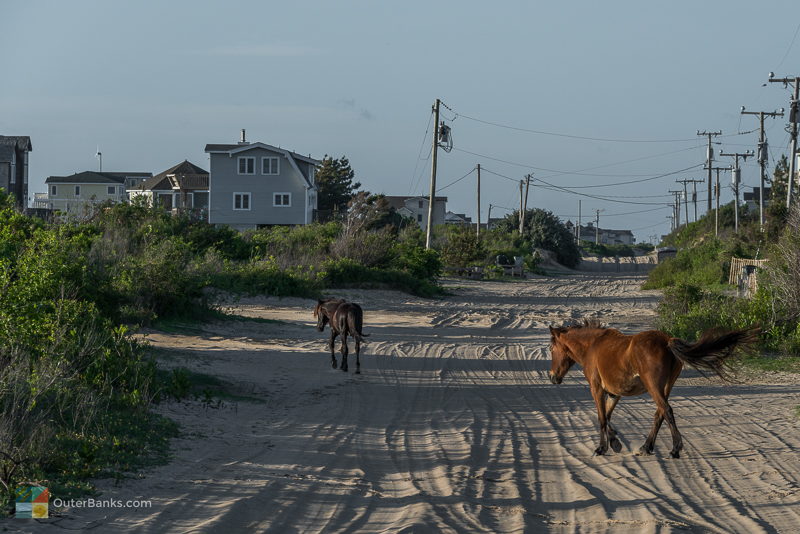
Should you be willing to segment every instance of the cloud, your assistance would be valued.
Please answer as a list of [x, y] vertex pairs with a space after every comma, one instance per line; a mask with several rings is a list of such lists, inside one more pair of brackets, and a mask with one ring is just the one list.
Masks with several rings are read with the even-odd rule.
[[238, 45], [223, 46], [214, 48], [208, 51], [209, 54], [219, 56], [252, 57], [300, 57], [318, 55], [321, 53], [318, 49], [302, 45], [283, 43], [274, 43], [272, 44], [260, 44]]
[[[340, 106], [348, 110], [355, 112], [357, 108], [356, 100], [352, 98], [344, 98], [339, 100]], [[373, 120], [374, 116], [372, 112], [367, 109], [362, 107], [358, 111], [358, 117], [365, 120]]]

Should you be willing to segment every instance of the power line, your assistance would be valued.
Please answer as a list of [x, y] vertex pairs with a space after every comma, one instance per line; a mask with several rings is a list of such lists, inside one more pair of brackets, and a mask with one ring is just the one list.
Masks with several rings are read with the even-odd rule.
[[[481, 119], [456, 112], [448, 107], [449, 110], [455, 113], [454, 119], [460, 117], [477, 122], [501, 128], [529, 133], [574, 139], [604, 142], [631, 143], [667, 143], [690, 142], [696, 142], [696, 138], [670, 139], [632, 139], [606, 138], [583, 136], [525, 128], [504, 124], [498, 122]], [[742, 134], [730, 134], [727, 136], [740, 135]]]
[[[698, 164], [693, 166], [649, 177], [644, 179], [602, 184], [598, 184], [585, 186], [562, 186], [560, 187], [571, 189], [580, 189], [589, 188], [608, 187], [650, 181], [660, 178], [689, 171], [702, 166], [704, 164]], [[517, 181], [514, 179], [509, 177], [484, 168], [486, 171], [510, 180]]]
[[439, 192], [455, 184], [464, 179], [470, 175], [474, 172], [475, 172], [475, 168], [472, 168], [470, 171], [461, 177], [446, 185], [436, 190]]
[[798, 25], [794, 33], [794, 35], [783, 57], [779, 63], [776, 67], [776, 71], [784, 62], [788, 56], [794, 44], [798, 34], [800, 31], [800, 22]]
[[421, 158], [422, 154], [428, 135], [433, 116], [433, 112], [430, 112], [424, 136], [418, 152], [418, 156], [415, 163], [415, 167], [411, 178], [411, 182], [412, 186], [409, 191], [411, 195], [416, 188], [419, 182], [421, 175], [417, 176], [417, 170], [419, 166], [420, 161], [427, 161], [430, 155], [424, 160]]
[[539, 167], [503, 159], [455, 147], [454, 150], [475, 156], [523, 168], [549, 172], [554, 173], [543, 177], [547, 178], [564, 175], [606, 176], [620, 176], [617, 174], [589, 174], [584, 172], [586, 171], [625, 164], [683, 152], [703, 147], [705, 145], [695, 145], [695, 146], [657, 154], [597, 166], [583, 169], [576, 171], [561, 171]]

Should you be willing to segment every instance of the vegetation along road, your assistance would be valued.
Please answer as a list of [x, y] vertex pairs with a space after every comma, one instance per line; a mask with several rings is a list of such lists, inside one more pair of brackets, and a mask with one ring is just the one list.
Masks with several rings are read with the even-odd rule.
[[[99, 526], [103, 532], [543, 532], [794, 532], [800, 523], [800, 445], [795, 408], [800, 402], [800, 387], [779, 375], [751, 377], [730, 385], [685, 369], [670, 398], [686, 445], [680, 459], [669, 459], [670, 433], [662, 428], [653, 456], [634, 456], [651, 425], [655, 407], [648, 397], [624, 398], [613, 415], [624, 449], [601, 457], [592, 456], [598, 437], [594, 404], [579, 368], [573, 369], [559, 387], [549, 384], [548, 325], [573, 318], [596, 317], [628, 333], [652, 328], [659, 292], [638, 290], [645, 278], [638, 275], [574, 275], [513, 282], [450, 281], [451, 297], [429, 301], [392, 291], [349, 290], [338, 293], [363, 305], [368, 342], [362, 350], [362, 375], [331, 369], [324, 334], [315, 331], [311, 299], [253, 297], [238, 301], [227, 311], [257, 320], [220, 321], [171, 333], [151, 331], [148, 337], [163, 362], [222, 378], [234, 391], [220, 406], [200, 400], [162, 405], [160, 411], [181, 423], [183, 436], [176, 441], [174, 460], [136, 479], [99, 487], [108, 498], [153, 500], [149, 509], [71, 509], [57, 523], [62, 527]], [[38, 532], [54, 528], [48, 524], [24, 525]]]

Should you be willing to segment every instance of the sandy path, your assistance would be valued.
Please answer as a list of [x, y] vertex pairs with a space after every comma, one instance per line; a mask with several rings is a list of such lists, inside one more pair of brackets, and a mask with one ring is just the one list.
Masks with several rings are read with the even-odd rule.
[[[102, 532], [552, 532], [799, 532], [800, 516], [800, 444], [794, 407], [800, 403], [800, 387], [789, 382], [730, 385], [707, 381], [686, 370], [673, 391], [672, 403], [686, 446], [680, 459], [669, 459], [670, 437], [664, 427], [652, 457], [633, 456], [650, 426], [655, 407], [647, 397], [623, 399], [614, 415], [623, 443], [623, 453], [592, 458], [597, 439], [594, 406], [580, 370], [573, 370], [559, 387], [548, 383], [547, 324], [572, 317], [599, 317], [625, 331], [641, 330], [652, 324], [658, 294], [638, 290], [641, 276], [575, 276], [510, 283], [459, 282], [453, 297], [433, 302], [386, 291], [342, 291], [365, 306], [368, 338], [361, 375], [346, 374], [330, 368], [322, 335], [312, 329], [311, 300], [250, 298], [233, 305], [237, 314], [283, 320], [283, 324], [224, 322], [207, 325], [201, 335], [150, 335], [153, 345], [175, 351], [168, 364], [183, 365], [236, 382], [246, 394], [266, 399], [264, 403], [228, 403], [220, 409], [206, 409], [196, 402], [169, 405], [162, 410], [182, 423], [185, 435], [177, 441], [175, 461], [145, 474], [145, 478], [103, 488], [105, 497], [152, 499], [151, 509], [70, 509], [56, 525], [66, 528], [93, 527]], [[23, 524], [17, 519], [15, 529], [56, 530], [53, 526]]]

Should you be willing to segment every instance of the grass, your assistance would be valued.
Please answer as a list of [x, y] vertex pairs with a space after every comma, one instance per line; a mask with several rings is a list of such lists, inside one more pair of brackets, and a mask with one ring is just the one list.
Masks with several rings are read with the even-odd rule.
[[267, 402], [262, 398], [244, 394], [232, 383], [215, 376], [190, 370], [184, 367], [176, 367], [168, 370], [164, 369], [157, 369], [157, 378], [162, 387], [162, 394], [167, 398], [171, 398], [179, 401], [190, 398], [201, 401], [209, 407], [221, 407], [222, 401], [263, 403]]
[[749, 369], [758, 371], [795, 373], [800, 374], [800, 358], [791, 356], [752, 355], [745, 355], [735, 360], [742, 366]]
[[58, 434], [52, 446], [52, 452], [43, 462], [40, 482], [49, 488], [52, 496], [64, 499], [97, 494], [89, 479], [108, 478], [119, 480], [137, 475], [137, 471], [149, 467], [166, 464], [171, 457], [169, 440], [179, 435], [178, 425], [165, 417], [144, 411], [115, 410], [111, 409], [103, 414], [95, 428], [80, 433], [74, 432]]

